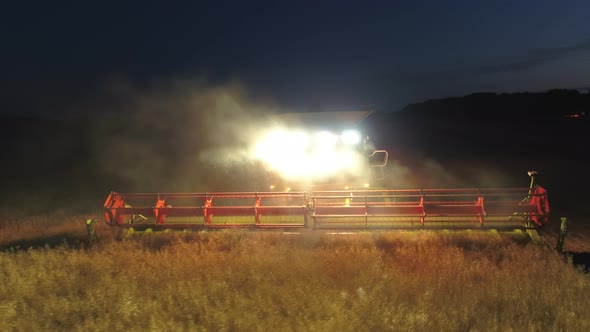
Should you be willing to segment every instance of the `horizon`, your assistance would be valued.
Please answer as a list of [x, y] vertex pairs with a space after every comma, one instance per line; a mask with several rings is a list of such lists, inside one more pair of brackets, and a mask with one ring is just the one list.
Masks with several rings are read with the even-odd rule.
[[[104, 103], [108, 104], [112, 98], [120, 98], [119, 102], [128, 102], [134, 98], [149, 98], [153, 94], [161, 92], [156, 90], [142, 89], [137, 88], [136, 92], [142, 95], [142, 97], [135, 96], [100, 96], [96, 95], [78, 99], [70, 103], [56, 104], [40, 109], [35, 110], [34, 107], [27, 111], [18, 110], [14, 111], [7, 107], [0, 108], [0, 116], [44, 117], [46, 116], [51, 117], [55, 115], [82, 115], [86, 113], [92, 114], [109, 113], [115, 112], [118, 113], [122, 112], [120, 104], [111, 110], [106, 111], [95, 108], [91, 110], [88, 109], [92, 101], [96, 101], [98, 96], [99, 103]], [[359, 109], [332, 109], [312, 108], [301, 110], [294, 110], [278, 106], [270, 106], [276, 110], [272, 113], [308, 113], [327, 112], [331, 113], [338, 112], [349, 112], [368, 111], [385, 114], [394, 114], [407, 111], [417, 105], [435, 102], [442, 102], [453, 99], [459, 99], [482, 95], [492, 95], [500, 97], [507, 95], [540, 95], [547, 94], [558, 91], [566, 91], [575, 92], [580, 96], [590, 95], [590, 87], [582, 87], [578, 88], [553, 88], [545, 90], [527, 91], [498, 92], [492, 91], [478, 91], [463, 95], [452, 95], [436, 98], [430, 98], [409, 102], [395, 110], [384, 110], [371, 108]], [[249, 102], [256, 102], [256, 98], [246, 94], [243, 98]], [[255, 108], [261, 106], [265, 108], [270, 108], [263, 103], [254, 107]], [[212, 87], [203, 87], [203, 91], [206, 91]]]

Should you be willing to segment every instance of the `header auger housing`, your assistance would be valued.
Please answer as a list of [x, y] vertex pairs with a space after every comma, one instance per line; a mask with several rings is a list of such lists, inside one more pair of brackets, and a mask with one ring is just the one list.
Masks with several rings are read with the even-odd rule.
[[233, 228], [238, 227], [261, 228], [354, 229], [360, 230], [381, 229], [464, 229], [533, 230], [541, 227], [548, 222], [550, 212], [547, 191], [534, 183], [534, 172], [530, 187], [515, 188], [459, 189], [356, 190], [321, 191], [303, 192], [217, 192], [195, 193], [109, 193], [104, 205], [106, 222], [111, 226], [149, 228]]

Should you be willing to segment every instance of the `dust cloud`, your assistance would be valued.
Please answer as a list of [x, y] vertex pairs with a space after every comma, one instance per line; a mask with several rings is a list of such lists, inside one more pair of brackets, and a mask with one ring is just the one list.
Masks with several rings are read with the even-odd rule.
[[86, 122], [89, 141], [89, 152], [97, 177], [103, 180], [103, 186], [113, 190], [126, 191], [148, 191], [163, 192], [178, 191], [233, 190], [248, 186], [256, 187], [256, 183], [260, 178], [257, 165], [246, 157], [245, 148], [248, 144], [248, 137], [264, 126], [268, 114], [278, 111], [278, 107], [265, 100], [258, 100], [250, 96], [239, 82], [232, 82], [216, 85], [209, 84], [202, 80], [187, 80], [159, 81], [141, 85], [119, 78], [108, 82], [95, 98], [84, 105], [78, 105], [77, 111], [88, 115], [90, 119]]
[[454, 161], [450, 160], [436, 160], [431, 158], [422, 157], [418, 158], [409, 158], [402, 160], [390, 159], [386, 172], [385, 187], [397, 189], [416, 188], [429, 189], [452, 188], [491, 188], [514, 187], [527, 187], [530, 180], [525, 172], [520, 171], [525, 168], [516, 167], [516, 172], [509, 168], [501, 169], [492, 164], [486, 164], [485, 161], [467, 160]]
[[[89, 126], [92, 159], [105, 186], [110, 186], [109, 190], [163, 192], [181, 191], [185, 192], [237, 190], [252, 191], [267, 191], [271, 184], [282, 183], [281, 187], [291, 187], [308, 188], [310, 184], [306, 181], [332, 182], [360, 184], [366, 182], [367, 172], [360, 167], [340, 168], [336, 174], [318, 176], [285, 174], [269, 163], [267, 158], [254, 153], [256, 142], [276, 128], [293, 128], [293, 124], [283, 122], [273, 115], [294, 111], [284, 109], [269, 99], [253, 96], [241, 83], [234, 81], [216, 85], [210, 84], [203, 80], [186, 80], [160, 81], [139, 85], [123, 79], [109, 81], [98, 98], [79, 109], [94, 116]], [[268, 154], [279, 153], [279, 149], [269, 149]], [[352, 159], [359, 160], [357, 155]], [[288, 155], [289, 151], [281, 151]]]

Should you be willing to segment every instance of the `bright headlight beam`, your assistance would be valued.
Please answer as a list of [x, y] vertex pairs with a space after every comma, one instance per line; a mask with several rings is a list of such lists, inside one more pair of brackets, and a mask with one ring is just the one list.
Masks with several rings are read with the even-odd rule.
[[355, 145], [361, 143], [361, 133], [356, 130], [344, 130], [341, 135], [341, 140], [343, 144], [350, 145]]
[[355, 131], [347, 132], [344, 137], [327, 131], [311, 132], [277, 127], [262, 133], [255, 141], [251, 149], [251, 156], [255, 159], [264, 162], [266, 168], [279, 174], [285, 179], [295, 180], [293, 179], [317, 180], [349, 174], [356, 175], [363, 169], [362, 165], [366, 162], [366, 157], [357, 151], [355, 144], [360, 142], [360, 133]]

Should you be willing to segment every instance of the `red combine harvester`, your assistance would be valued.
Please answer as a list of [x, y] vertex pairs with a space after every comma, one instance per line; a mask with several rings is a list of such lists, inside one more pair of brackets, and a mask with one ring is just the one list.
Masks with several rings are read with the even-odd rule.
[[[490, 229], [506, 231], [515, 230], [527, 231], [531, 236], [536, 236], [536, 230], [548, 222], [550, 209], [546, 189], [534, 184], [535, 171], [528, 173], [531, 179], [530, 187], [516, 188], [451, 189], [414, 189], [394, 190], [366, 189], [370, 184], [359, 185], [365, 189], [288, 191], [282, 192], [214, 192], [192, 193], [126, 193], [110, 192], [104, 204], [106, 222], [110, 225], [127, 228], [178, 229], [255, 228], [350, 230], [399, 229]], [[361, 153], [367, 161], [363, 167], [373, 170], [373, 178], [381, 179], [388, 157], [387, 151], [374, 149], [363, 139], [361, 134], [349, 129], [353, 123], [366, 118], [371, 112], [342, 113], [344, 126], [332, 126], [331, 131], [342, 132], [341, 136], [325, 133], [311, 137], [326, 137], [334, 144], [319, 143], [321, 154], [295, 155], [307, 164], [322, 164], [308, 158], [336, 151], [348, 157], [353, 150]], [[298, 134], [297, 145], [285, 150], [296, 149], [303, 144], [306, 151], [313, 150], [313, 141]], [[280, 155], [281, 161], [267, 160], [277, 172], [280, 165], [291, 166], [299, 160], [284, 162], [286, 155]], [[314, 113], [312, 117], [312, 123], [319, 123], [318, 117], [331, 115]], [[338, 160], [340, 168], [343, 160], [354, 160], [335, 155], [331, 159]], [[288, 169], [287, 176], [294, 177], [301, 166], [295, 169]], [[263, 150], [278, 151], [271, 145], [266, 145]], [[274, 144], [280, 135], [271, 136], [270, 144]], [[359, 164], [351, 162], [348, 172]], [[339, 184], [331, 187], [338, 188], [344, 187]], [[344, 168], [334, 169], [342, 173]], [[287, 118], [299, 115], [288, 114]]]

